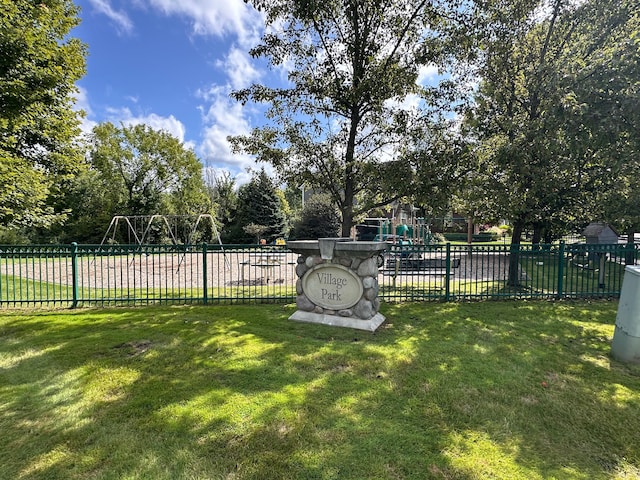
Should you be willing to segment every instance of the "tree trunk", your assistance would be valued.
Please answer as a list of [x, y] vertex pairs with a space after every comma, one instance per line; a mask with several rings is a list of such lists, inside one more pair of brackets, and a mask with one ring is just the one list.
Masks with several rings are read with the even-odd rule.
[[509, 265], [508, 278], [507, 285], [516, 287], [520, 285], [520, 243], [524, 226], [523, 222], [517, 220], [514, 224], [513, 233], [510, 246]]
[[341, 237], [346, 238], [351, 236], [351, 229], [353, 221], [353, 196], [350, 197], [352, 198], [346, 197], [347, 204], [346, 202], [342, 210], [342, 216]]
[[534, 227], [532, 241], [533, 246], [534, 249], [538, 249], [541, 242], [543, 231], [543, 226], [540, 224], [534, 224]]
[[356, 138], [361, 117], [358, 105], [352, 107], [350, 118], [350, 126], [345, 155], [344, 199], [342, 211], [342, 227], [341, 236], [346, 238], [351, 236], [351, 228], [353, 224], [353, 214], [355, 175], [354, 165]]

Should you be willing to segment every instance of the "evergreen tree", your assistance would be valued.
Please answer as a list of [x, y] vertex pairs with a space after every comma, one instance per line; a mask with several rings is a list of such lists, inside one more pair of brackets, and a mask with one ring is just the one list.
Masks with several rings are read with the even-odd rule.
[[[254, 232], [258, 232], [258, 226], [265, 227], [259, 230], [263, 238], [269, 242], [273, 241], [277, 238], [284, 236], [286, 225], [286, 218], [284, 213], [281, 199], [277, 194], [275, 186], [263, 168], [259, 173], [255, 174], [250, 182], [239, 188], [237, 208], [232, 221], [223, 232], [222, 236], [225, 243], [253, 243], [257, 240]], [[250, 232], [246, 229], [250, 226]]]

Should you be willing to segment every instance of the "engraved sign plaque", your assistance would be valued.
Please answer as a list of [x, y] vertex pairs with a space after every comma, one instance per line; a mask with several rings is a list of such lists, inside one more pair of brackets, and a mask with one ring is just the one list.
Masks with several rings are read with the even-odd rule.
[[309, 270], [302, 279], [304, 291], [311, 301], [324, 308], [335, 310], [347, 309], [355, 305], [361, 299], [363, 292], [363, 285], [356, 273], [344, 266], [333, 264], [321, 264]]

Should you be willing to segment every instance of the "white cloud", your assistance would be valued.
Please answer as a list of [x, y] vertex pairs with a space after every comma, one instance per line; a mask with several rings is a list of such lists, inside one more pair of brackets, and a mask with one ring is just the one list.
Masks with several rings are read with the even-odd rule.
[[232, 153], [230, 144], [226, 138], [231, 135], [245, 135], [250, 133], [251, 127], [244, 115], [246, 110], [238, 103], [229, 98], [225, 87], [215, 86], [208, 91], [199, 93], [209, 106], [202, 109], [204, 126], [203, 131], [203, 139], [197, 151], [206, 165], [227, 165], [233, 175], [248, 168], [256, 164], [249, 155]]
[[126, 12], [117, 10], [113, 8], [109, 0], [88, 0], [89, 2], [97, 12], [103, 14], [114, 22], [119, 32], [129, 34], [133, 31], [133, 23]]
[[[249, 109], [229, 97], [229, 91], [246, 87], [260, 78], [261, 74], [246, 52], [258, 43], [264, 28], [264, 16], [243, 0], [127, 0], [88, 0], [96, 11], [107, 16], [123, 31], [133, 32], [133, 23], [124, 9], [146, 10], [147, 14], [155, 13], [188, 22], [194, 35], [208, 35], [221, 38], [230, 37], [232, 45], [226, 53], [221, 52], [221, 59], [215, 64], [225, 75], [224, 86], [215, 86], [207, 91], [198, 93], [201, 102], [202, 126], [200, 133], [201, 137], [195, 149], [206, 167], [225, 168], [237, 178], [238, 184], [246, 183], [250, 177], [245, 169], [255, 167], [255, 161], [250, 156], [232, 153], [227, 136], [249, 134], [251, 130]], [[143, 123], [153, 128], [166, 130], [183, 142], [185, 135], [185, 125], [172, 115], [166, 118], [156, 114], [136, 115], [127, 107], [108, 108], [104, 119], [117, 124], [133, 125]], [[133, 104], [137, 103], [135, 98], [128, 98]]]
[[74, 107], [77, 111], [81, 110], [84, 111], [85, 115], [81, 120], [80, 128], [82, 132], [86, 134], [92, 131], [93, 127], [98, 123], [90, 119], [94, 115], [90, 105], [87, 90], [81, 87], [77, 86], [78, 90], [75, 96], [75, 103]]
[[418, 73], [418, 77], [416, 82], [418, 85], [425, 86], [431, 84], [435, 84], [439, 77], [439, 68], [435, 65], [425, 65], [420, 68]]
[[75, 96], [75, 105], [77, 110], [84, 110], [88, 116], [92, 115], [92, 111], [89, 103], [88, 94], [87, 90], [83, 87], [77, 86], [78, 91]]
[[[107, 114], [108, 120], [117, 125], [122, 124], [131, 126], [135, 125], [144, 124], [155, 130], [162, 130], [169, 133], [183, 143], [186, 131], [184, 124], [172, 115], [168, 117], [164, 117], [154, 113], [142, 116], [133, 114], [127, 107], [122, 108], [107, 108]], [[187, 143], [187, 147], [193, 147], [193, 144]]]
[[[264, 24], [263, 15], [257, 11], [249, 4], [241, 0], [131, 0], [126, 4], [131, 7], [154, 9], [167, 16], [174, 16], [186, 18], [192, 25], [193, 33], [200, 35], [211, 35], [222, 37], [227, 35], [236, 36], [240, 45], [246, 49], [254, 46], [260, 37]], [[117, 9], [113, 6], [114, 0], [87, 0], [97, 12], [106, 16], [114, 23], [120, 32], [130, 34], [134, 27], [132, 20], [123, 9]]]
[[414, 94], [410, 94], [405, 97], [402, 101], [393, 100], [389, 100], [385, 102], [385, 106], [389, 108], [398, 108], [405, 111], [412, 112], [416, 112], [419, 108], [423, 99], [419, 96]]
[[236, 189], [244, 184], [248, 183], [252, 177], [251, 173], [244, 170], [236, 173], [230, 172], [228, 168], [207, 166], [208, 167], [203, 167], [203, 175], [206, 183], [212, 182], [214, 177], [220, 177], [227, 173], [231, 173], [231, 178], [235, 180], [235, 185]]
[[261, 73], [252, 65], [250, 57], [243, 51], [233, 46], [229, 51], [224, 61], [219, 61], [216, 65], [222, 68], [229, 79], [232, 89], [240, 89], [248, 86], [261, 77]]
[[[183, 123], [171, 114], [169, 117], [164, 117], [154, 113], [146, 115], [134, 115], [129, 108], [125, 107], [116, 108], [114, 107], [106, 107], [106, 120], [118, 125], [122, 124], [127, 125], [134, 125], [143, 124], [147, 125], [155, 130], [162, 130], [169, 133], [181, 142], [185, 142], [186, 129]], [[96, 117], [91, 107], [88, 91], [84, 88], [77, 85], [78, 91], [75, 97], [75, 110], [82, 110], [86, 113], [86, 117], [82, 120], [81, 129], [84, 133], [89, 133], [99, 123], [91, 118]], [[187, 148], [194, 148], [193, 142], [184, 143]]]
[[263, 23], [262, 15], [242, 0], [145, 0], [146, 4], [168, 16], [173, 15], [185, 17], [191, 21], [194, 33], [205, 35], [213, 35], [221, 37], [228, 35], [236, 35], [241, 46], [246, 47], [253, 46], [259, 38]]

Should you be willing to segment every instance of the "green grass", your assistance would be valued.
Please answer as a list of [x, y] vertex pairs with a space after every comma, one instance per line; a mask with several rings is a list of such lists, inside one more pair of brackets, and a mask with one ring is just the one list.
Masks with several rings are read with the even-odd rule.
[[36, 281], [11, 275], [0, 275], [0, 301], [19, 304], [23, 300], [42, 302], [47, 302], [52, 305], [62, 302], [65, 303], [67, 299], [72, 298], [72, 287], [58, 283]]
[[[599, 283], [601, 278], [599, 269], [601, 265], [589, 264], [590, 268], [582, 268], [578, 262], [570, 261], [565, 261], [563, 265], [563, 288], [565, 293], [574, 292], [586, 294], [601, 292], [620, 292], [625, 265], [612, 261], [607, 260], [603, 265], [604, 269], [602, 279], [605, 287], [600, 288]], [[557, 255], [540, 252], [523, 255], [520, 262], [522, 268], [526, 273], [529, 283], [537, 290], [543, 292], [557, 292], [559, 267]]]
[[383, 306], [388, 321], [376, 334], [289, 321], [290, 305], [161, 307], [44, 312], [9, 312], [0, 317], [0, 478], [15, 479], [528, 479], [618, 479], [640, 477], [640, 367], [623, 365], [608, 358], [617, 303], [494, 302], [466, 304], [404, 304]]

